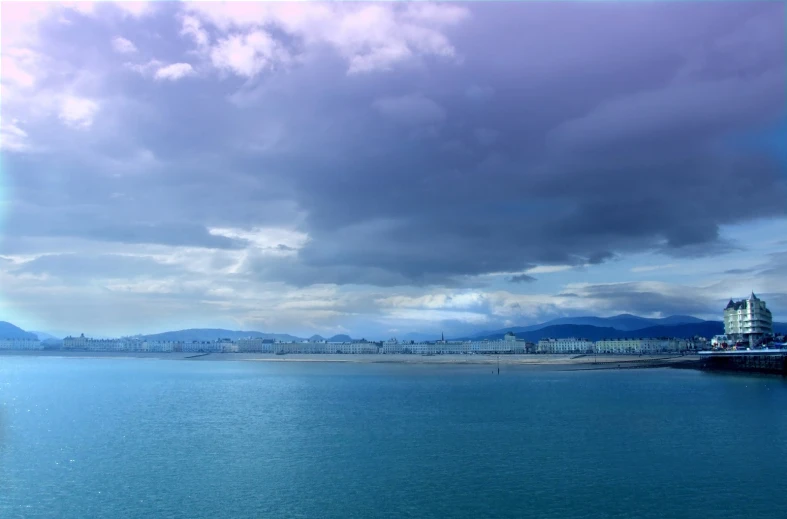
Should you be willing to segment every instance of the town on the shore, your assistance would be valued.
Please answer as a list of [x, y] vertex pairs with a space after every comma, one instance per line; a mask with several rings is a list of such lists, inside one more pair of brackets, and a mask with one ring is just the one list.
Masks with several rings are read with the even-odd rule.
[[[330, 342], [325, 340], [285, 341], [255, 337], [201, 341], [180, 341], [150, 340], [134, 337], [111, 339], [98, 339], [87, 337], [83, 334], [77, 337], [66, 337], [58, 348], [63, 351], [104, 352], [199, 353], [262, 353], [282, 355], [289, 354], [408, 354], [412, 355], [513, 354], [613, 354], [630, 355], [683, 354], [701, 351], [755, 350], [772, 348], [784, 341], [784, 337], [774, 336], [772, 315], [765, 302], [752, 293], [749, 298], [735, 302], [731, 299], [724, 311], [725, 334], [712, 337], [672, 338], [630, 338], [593, 341], [580, 338], [545, 338], [536, 343], [525, 341], [509, 331], [501, 340], [467, 340], [399, 341], [394, 338], [386, 341], [355, 340], [344, 342]], [[26, 338], [8, 339], [0, 338], [0, 350], [35, 350], [54, 349], [39, 340]]]

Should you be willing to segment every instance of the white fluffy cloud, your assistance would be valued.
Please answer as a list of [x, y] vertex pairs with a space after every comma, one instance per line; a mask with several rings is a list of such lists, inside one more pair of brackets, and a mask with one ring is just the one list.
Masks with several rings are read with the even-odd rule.
[[27, 139], [28, 135], [26, 131], [19, 127], [19, 123], [16, 119], [9, 123], [4, 121], [0, 125], [0, 149], [11, 151], [22, 151], [28, 149], [28, 144]]
[[125, 68], [131, 70], [144, 76], [159, 80], [176, 81], [185, 77], [196, 75], [196, 72], [190, 63], [175, 63], [167, 65], [157, 59], [153, 59], [145, 63], [135, 63], [129, 62], [124, 64]]
[[264, 31], [257, 30], [246, 34], [233, 34], [226, 38], [219, 40], [212, 50], [210, 55], [213, 65], [222, 70], [229, 70], [242, 77], [253, 77], [266, 68], [270, 68], [289, 62], [289, 54], [277, 41]]
[[73, 128], [82, 129], [89, 128], [93, 123], [94, 117], [99, 109], [98, 103], [92, 100], [85, 98], [73, 96], [65, 96], [62, 100], [60, 106], [59, 117], [63, 123]]
[[23, 48], [4, 48], [2, 56], [2, 83], [6, 86], [21, 88], [29, 88], [34, 86], [36, 82], [37, 71], [41, 58], [39, 54], [31, 49]]
[[291, 3], [284, 4], [264, 3], [235, 3], [223, 4], [197, 2], [186, 4], [181, 33], [194, 39], [200, 49], [208, 44], [208, 35], [202, 24], [210, 25], [225, 36], [216, 43], [211, 52], [212, 61], [218, 68], [231, 70], [241, 76], [250, 77], [271, 64], [274, 57], [283, 58], [285, 44], [263, 29], [271, 28], [299, 41], [305, 48], [330, 47], [347, 61], [349, 74], [388, 70], [401, 63], [421, 56], [454, 57], [457, 51], [444, 33], [445, 29], [458, 24], [469, 18], [469, 11], [463, 7], [434, 4], [427, 5]]
[[175, 63], [173, 64], [158, 68], [153, 76], [157, 79], [175, 81], [194, 74], [194, 70], [190, 64], [186, 63]]
[[146, 1], [125, 1], [113, 2], [113, 5], [126, 15], [136, 18], [140, 18], [154, 13], [156, 8], [155, 4], [157, 3], [152, 0]]
[[128, 62], [124, 64], [124, 67], [128, 69], [138, 73], [144, 76], [150, 76], [154, 75], [161, 68], [165, 66], [160, 60], [153, 59], [145, 63], [136, 63]]
[[133, 42], [125, 38], [121, 37], [117, 37], [112, 40], [112, 45], [114, 50], [119, 53], [123, 54], [127, 54], [137, 52], [137, 49]]
[[192, 38], [199, 49], [203, 48], [207, 46], [209, 42], [209, 36], [207, 32], [203, 27], [199, 19], [194, 16], [187, 15], [182, 18], [182, 26], [180, 34]]

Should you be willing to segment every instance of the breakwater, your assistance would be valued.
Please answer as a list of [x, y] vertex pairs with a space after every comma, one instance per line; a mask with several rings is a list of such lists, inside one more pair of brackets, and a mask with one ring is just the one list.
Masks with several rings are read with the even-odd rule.
[[711, 370], [749, 372], [775, 374], [787, 376], [787, 350], [749, 350], [745, 351], [699, 352], [701, 369]]

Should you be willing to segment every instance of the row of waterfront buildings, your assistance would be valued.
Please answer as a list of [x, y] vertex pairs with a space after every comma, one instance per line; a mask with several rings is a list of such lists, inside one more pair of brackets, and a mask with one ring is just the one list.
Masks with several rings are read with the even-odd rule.
[[[389, 340], [377, 342], [364, 340], [348, 342], [283, 342], [260, 338], [248, 338], [235, 340], [225, 339], [205, 341], [159, 341], [136, 338], [104, 339], [95, 339], [83, 336], [64, 338], [61, 349], [67, 351], [110, 352], [168, 352], [199, 353], [259, 353], [282, 354], [404, 354], [427, 355], [456, 354], [578, 354], [597, 353], [618, 354], [673, 353], [698, 349], [702, 340], [666, 339], [625, 339], [594, 341], [574, 338], [543, 339], [536, 344], [517, 339], [512, 332], [500, 340], [460, 341], [426, 341], [422, 342]], [[0, 340], [0, 350], [30, 350], [45, 349], [42, 342], [29, 339]]]
[[[614, 354], [641, 354], [674, 353], [706, 349], [707, 342], [704, 338], [686, 339], [663, 338], [617, 339], [594, 341], [578, 338], [549, 338], [533, 343], [518, 339], [510, 331], [502, 340], [458, 341], [401, 342], [394, 339], [378, 342], [364, 340], [348, 342], [282, 342], [264, 338], [224, 339], [205, 341], [158, 341], [132, 337], [116, 339], [94, 339], [83, 336], [64, 338], [61, 349], [69, 351], [124, 352], [242, 353], [303, 354], [409, 354], [428, 355], [451, 354], [586, 354], [591, 353]], [[715, 336], [709, 346], [720, 349], [734, 348], [744, 345], [756, 347], [773, 338], [772, 316], [765, 303], [753, 293], [749, 298], [737, 301], [730, 300], [724, 311], [725, 335]], [[35, 339], [0, 339], [0, 350], [43, 350], [45, 344]]]
[[536, 353], [547, 353], [552, 354], [569, 353], [578, 354], [591, 353], [614, 354], [642, 354], [677, 353], [697, 350], [703, 348], [706, 342], [703, 338], [687, 339], [654, 338], [634, 339], [620, 339], [602, 340], [593, 342], [583, 339], [569, 338], [565, 339], [545, 339], [538, 341]]
[[26, 338], [22, 339], [0, 339], [0, 350], [41, 350], [45, 348], [42, 342], [36, 339], [30, 339]]

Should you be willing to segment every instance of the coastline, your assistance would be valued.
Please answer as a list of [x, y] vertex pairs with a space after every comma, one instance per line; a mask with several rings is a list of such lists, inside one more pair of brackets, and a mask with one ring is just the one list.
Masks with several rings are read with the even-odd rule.
[[545, 368], [561, 370], [630, 369], [671, 367], [688, 369], [697, 368], [699, 358], [695, 355], [649, 355], [637, 356], [615, 355], [573, 355], [569, 354], [557, 355], [526, 354], [516, 355], [438, 355], [430, 356], [399, 354], [392, 355], [374, 354], [294, 354], [280, 355], [261, 353], [214, 353], [206, 354], [184, 353], [128, 352], [89, 352], [46, 350], [1, 350], [0, 356], [64, 358], [69, 359], [115, 359], [174, 360], [198, 362], [230, 361], [243, 362], [337, 362], [363, 364], [432, 365], [497, 365], [499, 360], [500, 366], [526, 368]]

